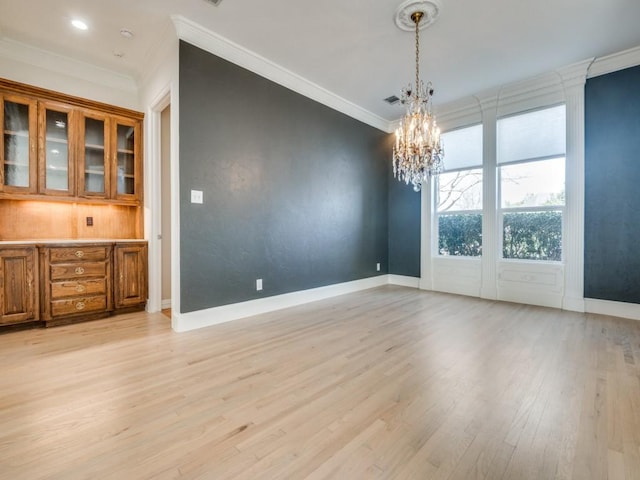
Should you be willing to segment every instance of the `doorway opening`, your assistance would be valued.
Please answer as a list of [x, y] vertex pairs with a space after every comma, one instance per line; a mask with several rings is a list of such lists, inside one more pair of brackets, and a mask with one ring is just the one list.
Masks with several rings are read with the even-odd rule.
[[160, 191], [160, 203], [161, 217], [160, 222], [161, 226], [160, 230], [161, 264], [160, 273], [161, 277], [160, 281], [161, 285], [161, 307], [162, 313], [171, 318], [171, 277], [172, 273], [171, 268], [171, 177], [170, 173], [171, 169], [171, 131], [170, 126], [171, 110], [171, 106], [167, 105], [160, 113]]

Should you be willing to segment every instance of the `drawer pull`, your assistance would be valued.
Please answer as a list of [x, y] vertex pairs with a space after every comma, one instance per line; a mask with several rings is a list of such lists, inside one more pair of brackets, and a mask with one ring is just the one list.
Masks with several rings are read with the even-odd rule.
[[83, 267], [76, 267], [75, 269], [75, 273], [78, 274], [83, 274], [85, 270], [84, 269]]
[[77, 285], [75, 289], [78, 292], [83, 292], [85, 291], [85, 287], [82, 285]]
[[85, 307], [85, 303], [83, 302], [78, 302], [75, 304], [75, 308], [78, 310], [83, 310]]
[[82, 258], [84, 256], [84, 252], [82, 250], [78, 250], [75, 252], [75, 256], [78, 258]]

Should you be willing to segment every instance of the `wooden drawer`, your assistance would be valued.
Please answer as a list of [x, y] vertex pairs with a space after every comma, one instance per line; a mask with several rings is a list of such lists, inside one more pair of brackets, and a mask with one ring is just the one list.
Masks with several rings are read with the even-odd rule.
[[93, 296], [79, 297], [61, 300], [56, 300], [51, 302], [51, 313], [53, 317], [55, 317], [85, 313], [105, 311], [107, 307], [106, 297], [104, 294], [99, 296]]
[[75, 247], [54, 247], [50, 248], [50, 263], [65, 263], [79, 261], [85, 262], [88, 261], [103, 261], [107, 259], [110, 246], [97, 246], [89, 247], [77, 246]]
[[64, 281], [52, 282], [51, 287], [51, 296], [52, 300], [68, 297], [74, 297], [80, 295], [85, 295], [106, 294], [106, 282], [104, 278], [92, 279], [72, 281]]
[[107, 272], [106, 263], [102, 262], [85, 262], [81, 263], [50, 265], [50, 274], [51, 280], [73, 279], [87, 277], [105, 276]]

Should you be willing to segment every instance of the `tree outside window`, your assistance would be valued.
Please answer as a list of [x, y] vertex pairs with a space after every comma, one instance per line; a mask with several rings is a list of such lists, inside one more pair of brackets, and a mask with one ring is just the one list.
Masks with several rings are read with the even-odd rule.
[[499, 119], [497, 124], [498, 132], [497, 141], [498, 157], [499, 193], [502, 257], [508, 259], [562, 261], [562, 225], [565, 202], [565, 164], [566, 134], [565, 105]]
[[482, 251], [482, 125], [478, 125], [444, 133], [442, 137], [445, 148], [445, 172], [440, 174], [437, 180], [437, 195], [436, 218], [438, 245], [438, 254], [444, 256], [480, 256]]

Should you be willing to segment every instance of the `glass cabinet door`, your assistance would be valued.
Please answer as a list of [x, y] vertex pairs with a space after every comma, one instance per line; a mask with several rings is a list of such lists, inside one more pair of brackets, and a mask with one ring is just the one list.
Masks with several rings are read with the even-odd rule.
[[43, 104], [40, 115], [40, 189], [42, 193], [50, 193], [58, 195], [73, 195], [73, 171], [72, 152], [69, 148], [69, 138], [71, 113], [67, 108], [50, 106]]
[[7, 192], [35, 192], [36, 178], [36, 118], [37, 104], [35, 100], [7, 95], [0, 98], [0, 105], [2, 116], [0, 120], [0, 127], [2, 131], [2, 137], [0, 141], [0, 163], [2, 164], [0, 176], [0, 190]]
[[107, 168], [109, 155], [108, 150], [108, 121], [107, 117], [93, 114], [85, 114], [81, 128], [82, 147], [79, 177], [80, 182], [79, 195], [88, 196], [106, 197], [109, 190], [110, 184], [109, 169]]
[[137, 197], [139, 188], [137, 184], [139, 180], [139, 173], [140, 165], [136, 162], [140, 161], [138, 153], [139, 131], [139, 124], [135, 122], [127, 122], [117, 118], [115, 131], [116, 135], [116, 159], [115, 186], [116, 198], [130, 198]]

